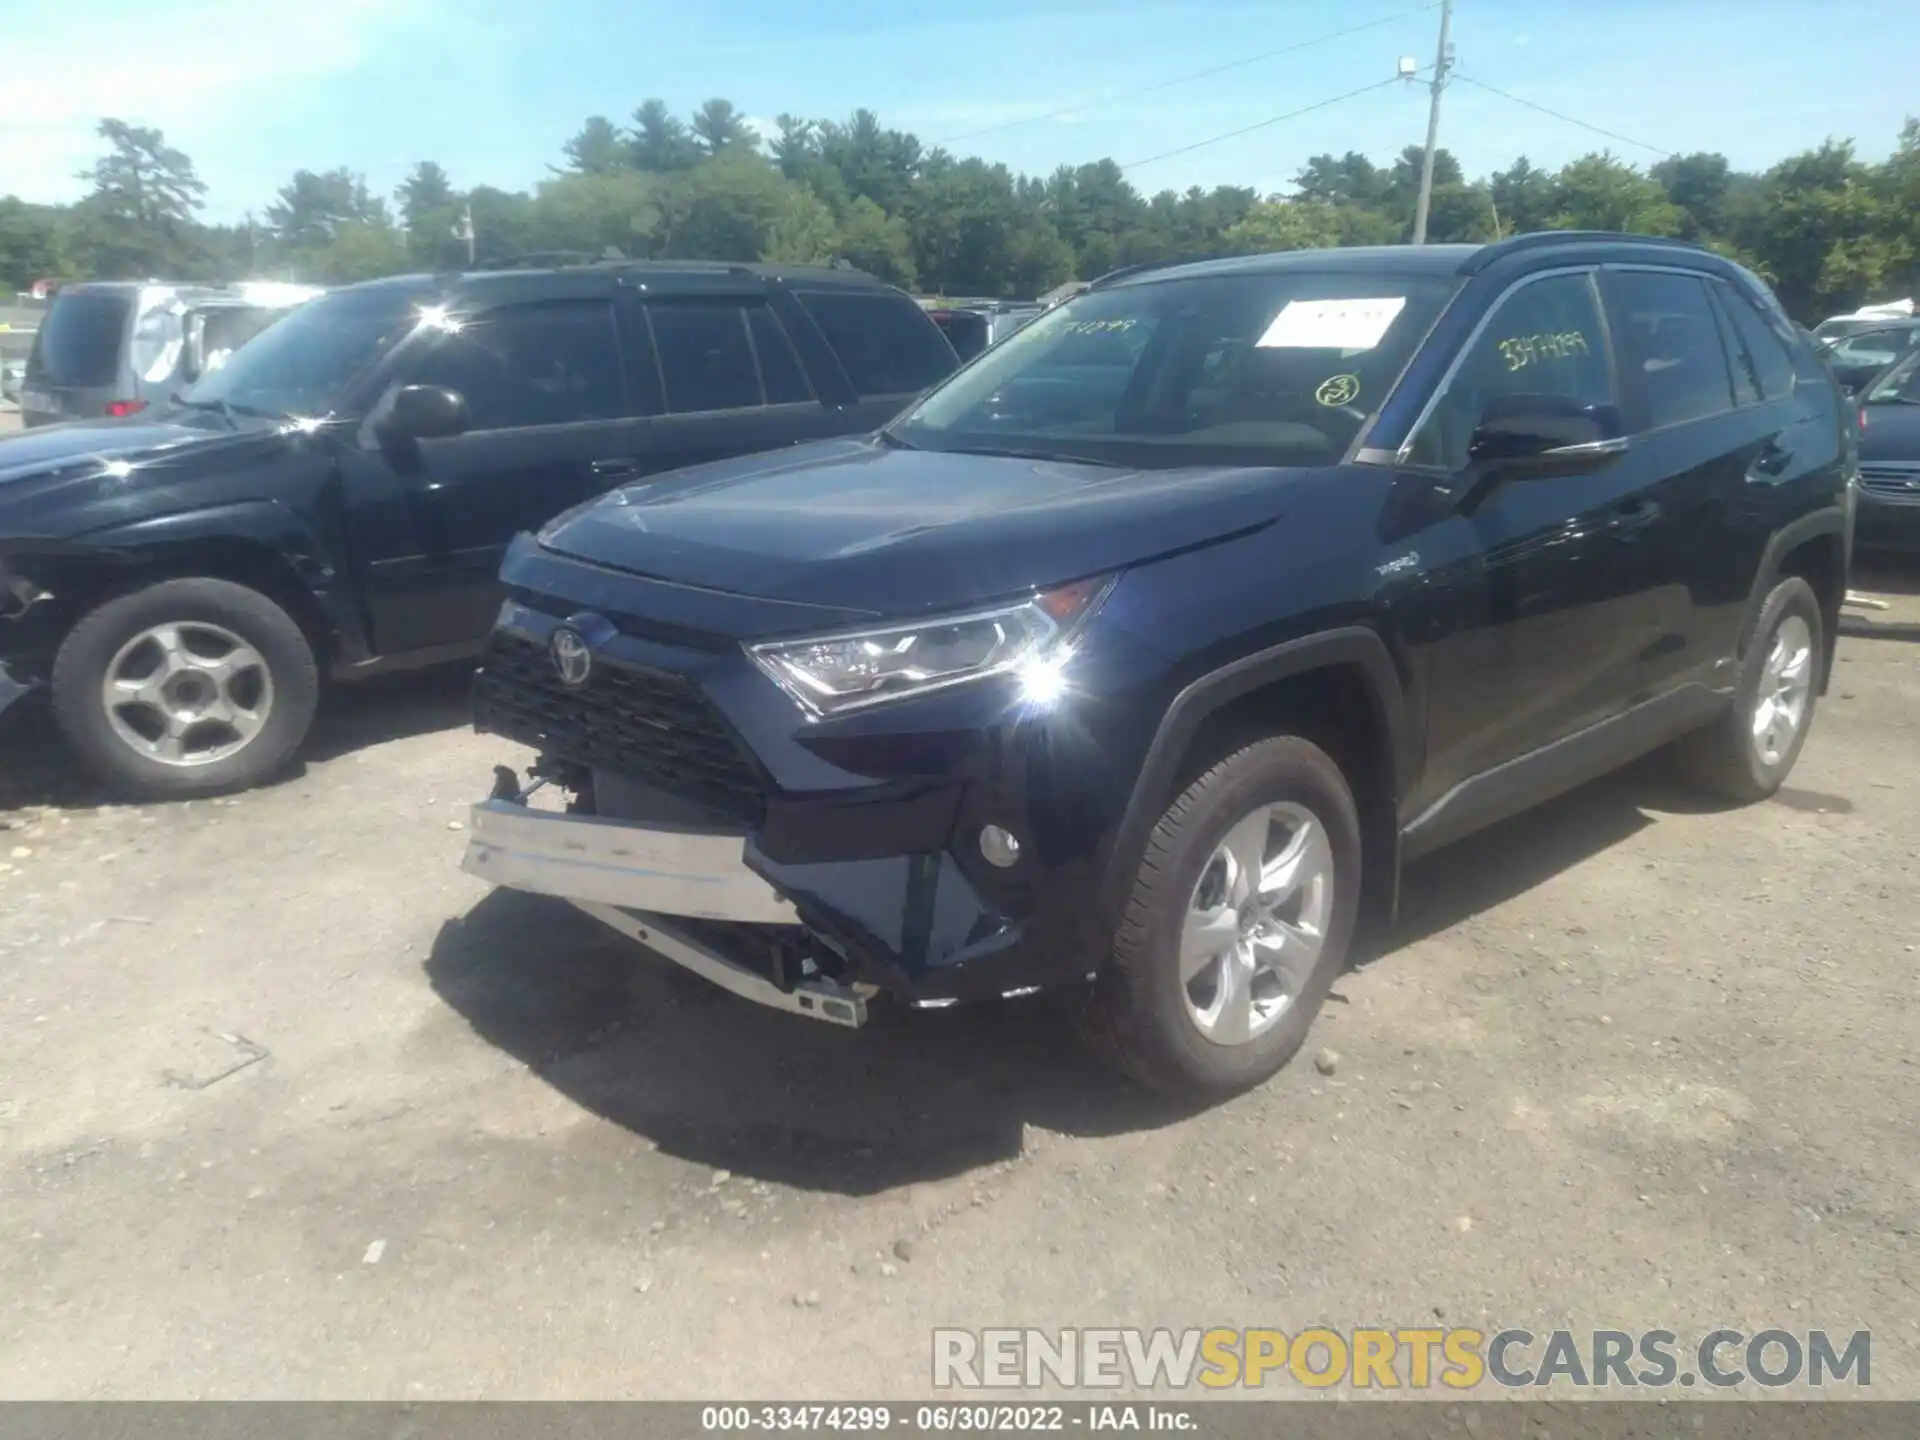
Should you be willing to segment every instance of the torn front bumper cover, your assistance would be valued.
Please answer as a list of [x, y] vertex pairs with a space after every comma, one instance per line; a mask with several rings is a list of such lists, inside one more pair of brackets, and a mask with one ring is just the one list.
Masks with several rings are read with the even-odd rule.
[[[873, 986], [844, 984], [820, 975], [797, 977], [785, 986], [739, 955], [725, 952], [698, 922], [794, 928], [800, 922], [792, 905], [744, 863], [744, 835], [653, 826], [531, 809], [519, 800], [492, 799], [472, 807], [471, 836], [461, 868], [497, 886], [566, 899], [588, 914], [742, 998], [777, 1009], [849, 1027], [864, 1025]], [[673, 916], [696, 924], [691, 926], [673, 924]]]

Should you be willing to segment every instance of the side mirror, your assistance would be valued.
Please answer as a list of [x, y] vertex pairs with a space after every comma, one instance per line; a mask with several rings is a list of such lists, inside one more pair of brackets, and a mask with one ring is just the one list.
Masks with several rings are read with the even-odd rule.
[[1515, 469], [1523, 474], [1567, 474], [1595, 468], [1629, 448], [1617, 408], [1609, 405], [1596, 405], [1557, 395], [1499, 395], [1488, 402], [1468, 444], [1469, 460]]
[[470, 423], [464, 396], [442, 386], [410, 385], [402, 388], [395, 395], [388, 413], [379, 424], [381, 437], [390, 441], [408, 442], [452, 437], [464, 433]]
[[182, 364], [183, 378], [190, 382], [198, 380], [204, 375], [206, 358], [205, 345], [206, 316], [202, 313], [196, 312], [189, 315], [185, 330]]

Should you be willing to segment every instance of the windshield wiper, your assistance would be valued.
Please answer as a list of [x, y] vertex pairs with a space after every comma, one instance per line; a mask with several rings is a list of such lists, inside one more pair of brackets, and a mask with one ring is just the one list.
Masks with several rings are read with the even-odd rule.
[[880, 442], [890, 448], [904, 450], [914, 450], [920, 448], [911, 444], [889, 429], [884, 428], [876, 432]]
[[967, 445], [957, 449], [956, 453], [1029, 460], [1065, 464], [1077, 464], [1103, 468], [1122, 469], [1133, 468], [1123, 462], [1066, 452], [1027, 447], [986, 447]]
[[179, 407], [217, 414], [226, 421], [230, 429], [238, 429], [238, 423], [234, 408], [224, 399], [192, 399], [176, 392], [170, 397], [173, 404]]

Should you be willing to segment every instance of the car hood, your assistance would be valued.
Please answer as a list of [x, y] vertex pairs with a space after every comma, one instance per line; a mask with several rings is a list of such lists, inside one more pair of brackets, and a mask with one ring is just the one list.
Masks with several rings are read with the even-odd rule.
[[1865, 406], [1866, 424], [1859, 438], [1859, 452], [1862, 462], [1889, 461], [1920, 462], [1920, 406], [1881, 403]]
[[538, 538], [544, 549], [629, 573], [748, 596], [893, 614], [942, 609], [1107, 571], [1249, 531], [1274, 521], [1300, 471], [1235, 467], [1137, 471], [1077, 463], [899, 449], [873, 439], [831, 441], [692, 469], [615, 491], [552, 522]]
[[196, 445], [227, 438], [225, 434], [187, 423], [130, 419], [70, 422], [19, 432], [0, 441], [0, 485], [34, 477], [83, 462], [116, 460], [144, 461], [187, 445]]
[[201, 491], [231, 474], [254, 471], [266, 457], [284, 450], [293, 438], [276, 424], [250, 425], [232, 432], [213, 422], [142, 420], [73, 421], [0, 438], [0, 549], [12, 538], [71, 536], [124, 520], [136, 511], [190, 506]]

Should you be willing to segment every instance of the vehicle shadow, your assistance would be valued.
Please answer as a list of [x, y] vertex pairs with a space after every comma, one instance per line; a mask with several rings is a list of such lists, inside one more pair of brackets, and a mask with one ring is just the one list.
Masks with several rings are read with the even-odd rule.
[[[393, 740], [465, 727], [471, 722], [470, 698], [472, 666], [447, 667], [384, 678], [331, 689], [325, 694], [306, 747], [294, 768], [261, 788], [270, 789], [304, 779], [309, 766]], [[56, 732], [44, 695], [31, 696], [0, 717], [0, 813], [30, 807], [81, 809], [112, 803], [115, 797], [74, 762]]]
[[431, 985], [480, 1037], [529, 1066], [574, 1102], [690, 1162], [806, 1189], [860, 1195], [952, 1176], [1019, 1156], [1028, 1125], [1076, 1135], [1111, 1134], [1168, 1125], [1192, 1112], [1119, 1082], [1082, 1053], [1062, 1007], [1032, 1002], [906, 1014], [877, 1008], [867, 1027], [854, 1031], [770, 1010], [733, 996], [645, 952], [566, 903], [510, 891], [494, 891], [462, 919], [442, 927], [424, 967]]
[[[531, 1068], [575, 1103], [691, 1162], [807, 1189], [859, 1195], [944, 1178], [1019, 1156], [1028, 1126], [1082, 1137], [1131, 1132], [1174, 1124], [1193, 1113], [1118, 1080], [1085, 1055], [1064, 1012], [1066, 1002], [982, 1006], [908, 1014], [879, 1010], [865, 1030], [850, 1031], [753, 1006], [641, 950], [562, 901], [497, 890], [438, 935], [424, 968], [432, 988], [485, 1040]], [[1499, 903], [1621, 842], [1666, 812], [1709, 808], [1666, 782], [1658, 765], [1643, 765], [1555, 801], [1410, 869], [1401, 923], [1382, 957]]]

